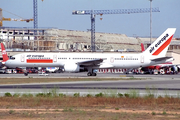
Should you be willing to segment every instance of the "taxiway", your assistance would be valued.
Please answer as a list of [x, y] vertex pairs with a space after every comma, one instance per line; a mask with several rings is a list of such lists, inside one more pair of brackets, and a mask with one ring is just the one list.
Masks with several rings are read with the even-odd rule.
[[[0, 95], [4, 95], [4, 93], [9, 92], [13, 94], [14, 93], [21, 93], [19, 94], [27, 93], [36, 94], [42, 92], [50, 92], [55, 89], [57, 93], [62, 93], [72, 95], [75, 93], [80, 93], [80, 95], [92, 94], [96, 94], [101, 92], [104, 93], [108, 94], [113, 93], [115, 94], [120, 93], [126, 93], [130, 92], [135, 91], [141, 95], [142, 95], [146, 94], [150, 92], [156, 95], [157, 96], [162, 95], [160, 96], [170, 95], [168, 96], [180, 97], [179, 95], [180, 91], [180, 74], [176, 75], [142, 75], [128, 74], [130, 75], [122, 74], [114, 74], [106, 73], [108, 74], [100, 73], [99, 72], [98, 76], [92, 77], [90, 78], [109, 78], [109, 80], [107, 81], [89, 81], [69, 82], [71, 81], [64, 82], [60, 82], [40, 83], [22, 84], [4, 85], [0, 85]], [[86, 74], [84, 73], [61, 73], [59, 74], [49, 74], [49, 76], [39, 76], [36, 74], [29, 74], [29, 76], [25, 76], [22, 74], [2, 74], [0, 77], [3, 78], [27, 78], [31, 77], [36, 78], [63, 78], [61, 77], [67, 78], [65, 77], [72, 78], [87, 78]], [[112, 78], [125, 78], [129, 77], [133, 80], [122, 80], [114, 81], [110, 79]], [[134, 80], [132, 79], [135, 78], [142, 78], [144, 79]]]

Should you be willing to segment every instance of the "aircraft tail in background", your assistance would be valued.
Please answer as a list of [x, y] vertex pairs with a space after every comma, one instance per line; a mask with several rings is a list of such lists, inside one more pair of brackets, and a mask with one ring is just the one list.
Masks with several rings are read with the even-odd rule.
[[142, 52], [145, 51], [144, 45], [145, 44], [141, 43], [141, 50]]
[[1, 50], [3, 59], [2, 63], [7, 61], [8, 60], [9, 60], [8, 56], [3, 43], [0, 43], [1, 45]]

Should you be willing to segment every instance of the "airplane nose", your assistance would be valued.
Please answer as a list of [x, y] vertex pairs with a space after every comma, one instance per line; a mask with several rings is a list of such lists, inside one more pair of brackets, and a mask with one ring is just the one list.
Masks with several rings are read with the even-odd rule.
[[6, 61], [5, 64], [5, 66], [9, 66], [11, 62], [10, 61]]

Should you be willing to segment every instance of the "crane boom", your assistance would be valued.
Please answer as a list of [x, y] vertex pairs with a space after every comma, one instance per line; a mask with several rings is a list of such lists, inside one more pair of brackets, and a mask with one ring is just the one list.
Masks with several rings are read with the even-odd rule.
[[[150, 12], [150, 8], [140, 8], [142, 9], [139, 8], [137, 9], [122, 9], [108, 10], [77, 10], [72, 12], [72, 14], [81, 15], [88, 15], [92, 14], [96, 15], [105, 14], [124, 14], [139, 13], [145, 13]], [[160, 12], [159, 9], [160, 8], [152, 8], [152, 12]]]
[[8, 18], [4, 18], [3, 16], [2, 21], [27, 21], [25, 22], [33, 21], [33, 19], [18, 19]]
[[[95, 15], [110, 14], [125, 14], [140, 13], [146, 13], [151, 11], [151, 9], [149, 8], [139, 8], [135, 9], [123, 9], [107, 10], [76, 10], [71, 13], [74, 15], [91, 15], [91, 50], [94, 51], [95, 51]], [[160, 12], [159, 9], [160, 8], [152, 8], [152, 12]]]
[[18, 19], [8, 18], [4, 18], [2, 15], [2, 9], [0, 7], [0, 27], [2, 27], [3, 23], [1, 22], [6, 21], [26, 21], [27, 22], [34, 21], [34, 19]]

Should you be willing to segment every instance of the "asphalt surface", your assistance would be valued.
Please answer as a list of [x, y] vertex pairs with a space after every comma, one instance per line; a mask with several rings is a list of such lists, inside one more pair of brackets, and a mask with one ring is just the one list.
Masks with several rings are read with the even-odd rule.
[[157, 79], [166, 78], [170, 78], [168, 79], [175, 78], [180, 78], [180, 74], [172, 74], [162, 75], [158, 75], [142, 74], [131, 74], [115, 73], [97, 73], [97, 76], [87, 76], [87, 73], [86, 72], [83, 72], [79, 73], [49, 73], [48, 76], [41, 76], [37, 74], [28, 74], [28, 76], [24, 76], [24, 74], [0, 74], [0, 78], [27, 78], [31, 77], [38, 78], [65, 78], [69, 77], [72, 78], [76, 78], [80, 77], [79, 78], [83, 77], [88, 78], [112, 78], [127, 77], [144, 78], [159, 78]]
[[[156, 94], [156, 96], [162, 95], [163, 96], [167, 95], [171, 96], [180, 97], [180, 74], [176, 75], [143, 75], [127, 74], [129, 75], [124, 74], [114, 73], [100, 73], [96, 76], [89, 77], [85, 75], [87, 74], [85, 73], [61, 73], [59, 74], [49, 74], [49, 76], [40, 76], [37, 74], [30, 74], [27, 76], [22, 75], [24, 74], [1, 74], [0, 77], [3, 78], [27, 78], [31, 77], [36, 78], [63, 78], [61, 77], [67, 78], [65, 77], [75, 78], [79, 77], [80, 78], [109, 78], [109, 80], [107, 81], [91, 81], [69, 82], [65, 82], [43, 83], [24, 84], [14, 85], [0, 85], [0, 95], [5, 95], [3, 94], [7, 92], [24, 94], [22, 93], [29, 93], [36, 94], [40, 92], [49, 92], [55, 89], [57, 93], [62, 93], [72, 95], [75, 93], [80, 93], [80, 95], [91, 94], [96, 94], [101, 92], [109, 94], [112, 93], [126, 93], [130, 92], [135, 91], [142, 95], [146, 94], [150, 92]], [[143, 80], [124, 80], [112, 81], [111, 78], [143, 78]]]

